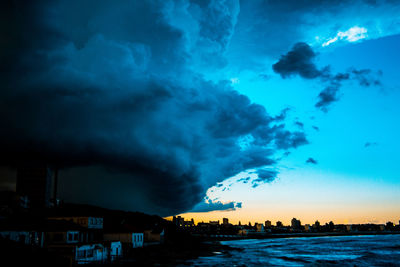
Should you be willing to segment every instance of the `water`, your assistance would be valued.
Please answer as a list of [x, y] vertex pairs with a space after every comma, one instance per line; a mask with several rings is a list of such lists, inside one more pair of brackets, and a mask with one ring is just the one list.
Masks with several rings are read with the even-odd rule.
[[218, 253], [212, 257], [204, 257], [191, 261], [189, 265], [202, 266], [299, 266], [400, 266], [400, 235], [372, 235], [368, 236], [351, 236], [329, 237], [286, 238], [255, 240], [245, 240], [225, 241], [220, 243], [231, 247], [244, 249], [240, 251], [234, 250], [227, 253]]

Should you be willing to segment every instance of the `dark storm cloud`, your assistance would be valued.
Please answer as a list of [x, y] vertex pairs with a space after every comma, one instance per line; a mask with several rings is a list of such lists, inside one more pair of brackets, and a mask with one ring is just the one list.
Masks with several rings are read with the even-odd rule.
[[286, 78], [295, 75], [299, 75], [304, 78], [309, 79], [313, 79], [321, 76], [323, 72], [319, 71], [313, 61], [316, 55], [312, 49], [308, 44], [300, 42], [294, 45], [291, 51], [286, 54], [281, 56], [280, 60], [272, 66], [273, 70], [277, 73], [281, 75], [282, 78]]
[[[206, 59], [214, 54], [223, 61], [223, 52], [231, 37], [238, 10], [234, 3], [192, 3], [188, 6], [175, 6], [174, 2], [162, 1], [88, 1], [41, 1], [34, 4], [17, 1], [3, 1], [1, 5], [0, 46], [0, 81], [2, 85], [0, 93], [0, 121], [3, 127], [0, 132], [1, 164], [16, 167], [23, 161], [41, 161], [62, 168], [60, 175], [66, 200], [101, 205], [112, 208], [139, 210], [167, 215], [183, 212], [191, 209], [202, 200], [207, 189], [219, 182], [242, 171], [276, 164], [275, 151], [280, 149], [287, 150], [308, 143], [304, 132], [289, 132], [283, 125], [275, 126], [276, 120], [268, 114], [263, 106], [253, 103], [245, 96], [233, 90], [228, 81], [215, 82], [205, 81], [194, 66], [202, 66]], [[185, 20], [197, 26], [177, 25], [178, 14], [192, 18]], [[238, 140], [246, 136], [254, 137], [245, 150], [240, 146]], [[209, 204], [210, 209], [233, 208], [227, 204]], [[271, 181], [260, 170], [263, 183]]]
[[[337, 16], [341, 10], [349, 1], [341, 1], [337, 0], [331, 1], [289, 1], [275, 1], [253, 0], [251, 1], [240, 1], [240, 12], [235, 30], [235, 35], [231, 41], [234, 45], [238, 44], [247, 54], [245, 58], [240, 58], [240, 64], [246, 67], [251, 68], [266, 56], [276, 57], [289, 49], [293, 44], [293, 40], [306, 40], [304, 28], [308, 27], [312, 28], [320, 25], [321, 21], [333, 14]], [[238, 51], [239, 55], [242, 52]]]
[[306, 161], [306, 163], [314, 164], [318, 164], [317, 160], [314, 159], [310, 157], [310, 159], [309, 157]]
[[334, 102], [338, 101], [340, 97], [339, 92], [343, 82], [349, 80], [354, 80], [358, 82], [360, 86], [365, 87], [382, 85], [380, 81], [376, 76], [380, 76], [383, 72], [379, 71], [376, 73], [369, 69], [363, 69], [359, 70], [352, 68], [343, 73], [332, 74], [329, 66], [319, 68], [315, 65], [314, 60], [316, 54], [308, 44], [300, 42], [295, 44], [287, 54], [282, 55], [278, 62], [272, 65], [273, 70], [277, 73], [284, 79], [293, 76], [298, 75], [303, 78], [308, 79], [319, 79], [323, 82], [328, 84], [328, 86], [318, 94], [318, 101], [314, 106], [325, 112], [327, 112], [330, 105]]

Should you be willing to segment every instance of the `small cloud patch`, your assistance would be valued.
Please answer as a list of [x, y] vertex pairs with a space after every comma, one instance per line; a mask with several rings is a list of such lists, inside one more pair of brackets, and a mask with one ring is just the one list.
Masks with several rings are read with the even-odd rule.
[[318, 161], [310, 157], [309, 157], [306, 162], [306, 163], [311, 164], [315, 164], [313, 165], [318, 164]]

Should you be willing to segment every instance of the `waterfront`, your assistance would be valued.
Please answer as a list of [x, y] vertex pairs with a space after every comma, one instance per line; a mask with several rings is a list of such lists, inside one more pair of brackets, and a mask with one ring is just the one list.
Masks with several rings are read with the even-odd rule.
[[285, 238], [254, 240], [240, 240], [224, 241], [220, 243], [238, 249], [227, 251], [214, 251], [215, 256], [209, 257], [201, 257], [187, 263], [188, 265], [201, 266], [263, 266], [327, 266], [331, 265], [340, 266], [400, 266], [400, 235], [369, 235], [367, 236], [338, 236], [316, 237]]

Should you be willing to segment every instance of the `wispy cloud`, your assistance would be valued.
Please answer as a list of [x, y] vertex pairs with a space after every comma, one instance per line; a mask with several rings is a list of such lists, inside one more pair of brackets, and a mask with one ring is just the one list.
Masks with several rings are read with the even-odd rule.
[[343, 32], [342, 31], [338, 31], [335, 37], [331, 38], [327, 41], [322, 44], [323, 47], [328, 46], [333, 43], [343, 39], [349, 42], [355, 42], [361, 39], [363, 39], [367, 37], [367, 29], [363, 27], [355, 26]]

